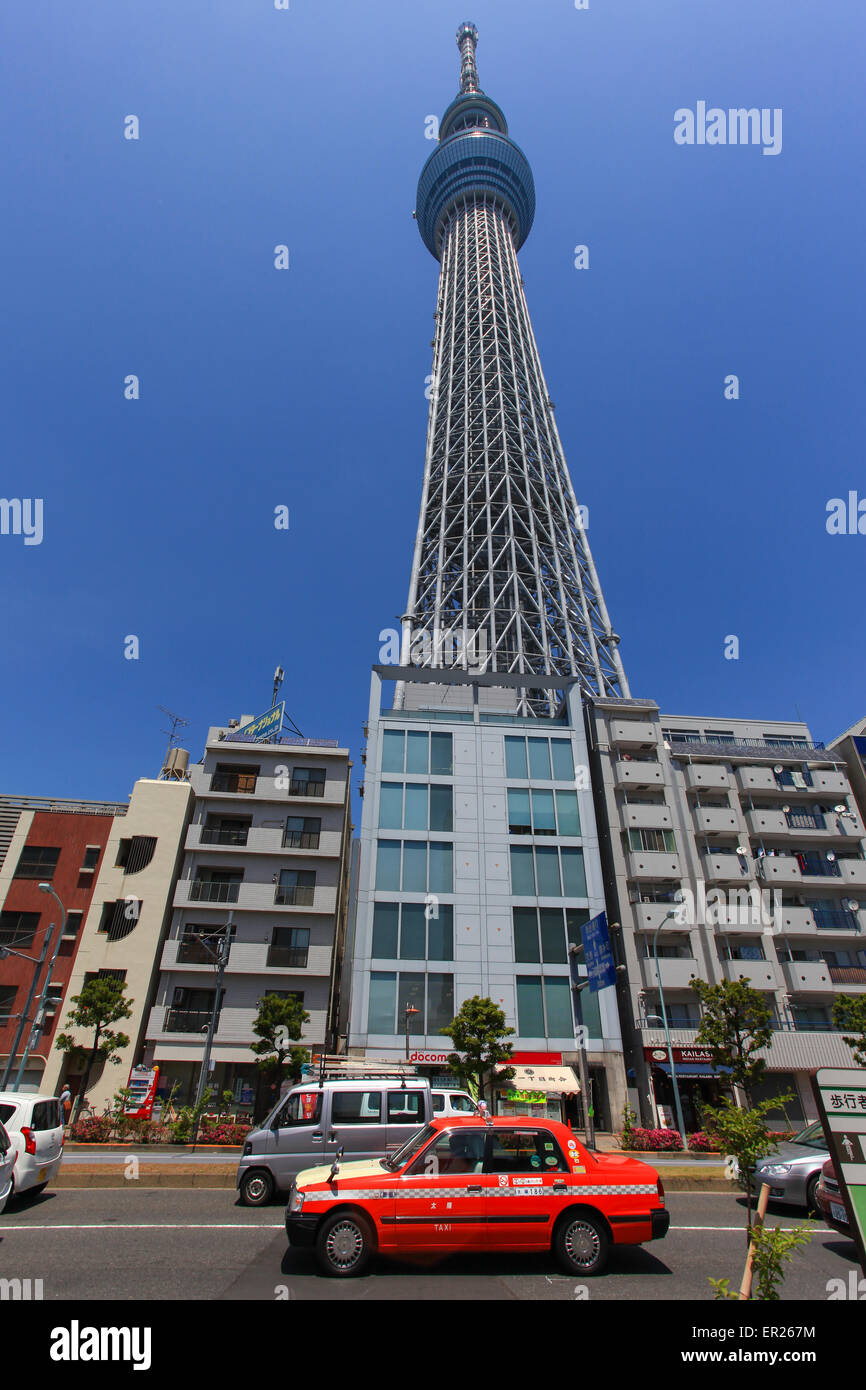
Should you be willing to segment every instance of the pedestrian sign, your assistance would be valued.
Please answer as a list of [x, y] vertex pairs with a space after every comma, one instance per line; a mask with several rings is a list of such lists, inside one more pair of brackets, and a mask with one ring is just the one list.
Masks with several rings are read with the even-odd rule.
[[866, 1274], [866, 1070], [855, 1068], [821, 1068], [813, 1077], [813, 1086], [830, 1154], [848, 1214], [861, 1265]]

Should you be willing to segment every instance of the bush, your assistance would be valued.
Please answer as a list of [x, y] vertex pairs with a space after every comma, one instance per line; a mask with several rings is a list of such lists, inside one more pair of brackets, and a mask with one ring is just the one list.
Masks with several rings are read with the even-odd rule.
[[681, 1137], [678, 1131], [673, 1129], [651, 1129], [633, 1128], [631, 1131], [630, 1148], [637, 1151], [682, 1151]]
[[703, 1152], [720, 1151], [720, 1142], [715, 1136], [710, 1134], [705, 1131], [699, 1131], [687, 1136], [688, 1142], [688, 1148], [690, 1152]]
[[114, 1125], [114, 1120], [112, 1116], [103, 1116], [99, 1117], [89, 1117], [78, 1121], [72, 1128], [71, 1137], [75, 1142], [90, 1143], [104, 1143], [110, 1139]]
[[204, 1126], [199, 1130], [198, 1142], [206, 1144], [241, 1146], [252, 1126], [246, 1124], [230, 1123]]

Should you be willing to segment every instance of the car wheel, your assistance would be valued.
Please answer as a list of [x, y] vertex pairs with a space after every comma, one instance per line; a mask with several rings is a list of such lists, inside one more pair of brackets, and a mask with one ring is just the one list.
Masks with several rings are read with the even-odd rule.
[[814, 1174], [808, 1182], [806, 1188], [806, 1207], [809, 1214], [817, 1211], [816, 1191], [820, 1180], [820, 1174]]
[[590, 1212], [574, 1212], [565, 1217], [557, 1228], [554, 1238], [554, 1250], [566, 1271], [572, 1274], [594, 1275], [600, 1273], [607, 1264], [610, 1246], [610, 1238], [602, 1221]]
[[316, 1254], [323, 1271], [332, 1277], [349, 1277], [359, 1275], [368, 1266], [373, 1250], [373, 1236], [368, 1222], [359, 1214], [352, 1212], [337, 1212], [323, 1223], [316, 1240]]
[[265, 1206], [272, 1200], [274, 1192], [274, 1183], [270, 1174], [265, 1170], [254, 1170], [247, 1173], [242, 1180], [240, 1186], [240, 1194], [242, 1203], [249, 1206]]

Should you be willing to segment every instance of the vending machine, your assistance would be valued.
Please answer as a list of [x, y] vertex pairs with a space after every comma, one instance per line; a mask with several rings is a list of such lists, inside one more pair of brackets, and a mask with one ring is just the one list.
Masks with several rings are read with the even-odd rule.
[[159, 1067], [148, 1068], [142, 1064], [132, 1068], [129, 1075], [128, 1086], [129, 1093], [124, 1108], [124, 1114], [130, 1118], [143, 1119], [151, 1119], [159, 1074]]

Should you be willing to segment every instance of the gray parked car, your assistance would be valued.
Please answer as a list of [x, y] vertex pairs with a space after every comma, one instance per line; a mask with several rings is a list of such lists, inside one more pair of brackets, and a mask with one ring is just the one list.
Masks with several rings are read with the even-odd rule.
[[756, 1195], [763, 1183], [769, 1184], [771, 1200], [816, 1210], [815, 1192], [821, 1176], [822, 1166], [829, 1156], [821, 1121], [815, 1121], [804, 1129], [790, 1141], [781, 1142], [776, 1152], [758, 1161], [755, 1169], [753, 1189]]
[[362, 1077], [349, 1080], [326, 1080], [322, 1084], [307, 1082], [294, 1087], [283, 1097], [261, 1127], [247, 1134], [235, 1181], [245, 1205], [266, 1205], [278, 1193], [288, 1193], [293, 1178], [302, 1170], [329, 1162], [342, 1146], [345, 1162], [378, 1158], [397, 1150], [420, 1128], [433, 1119], [433, 1104], [429, 1081], [415, 1077], [399, 1078]]

